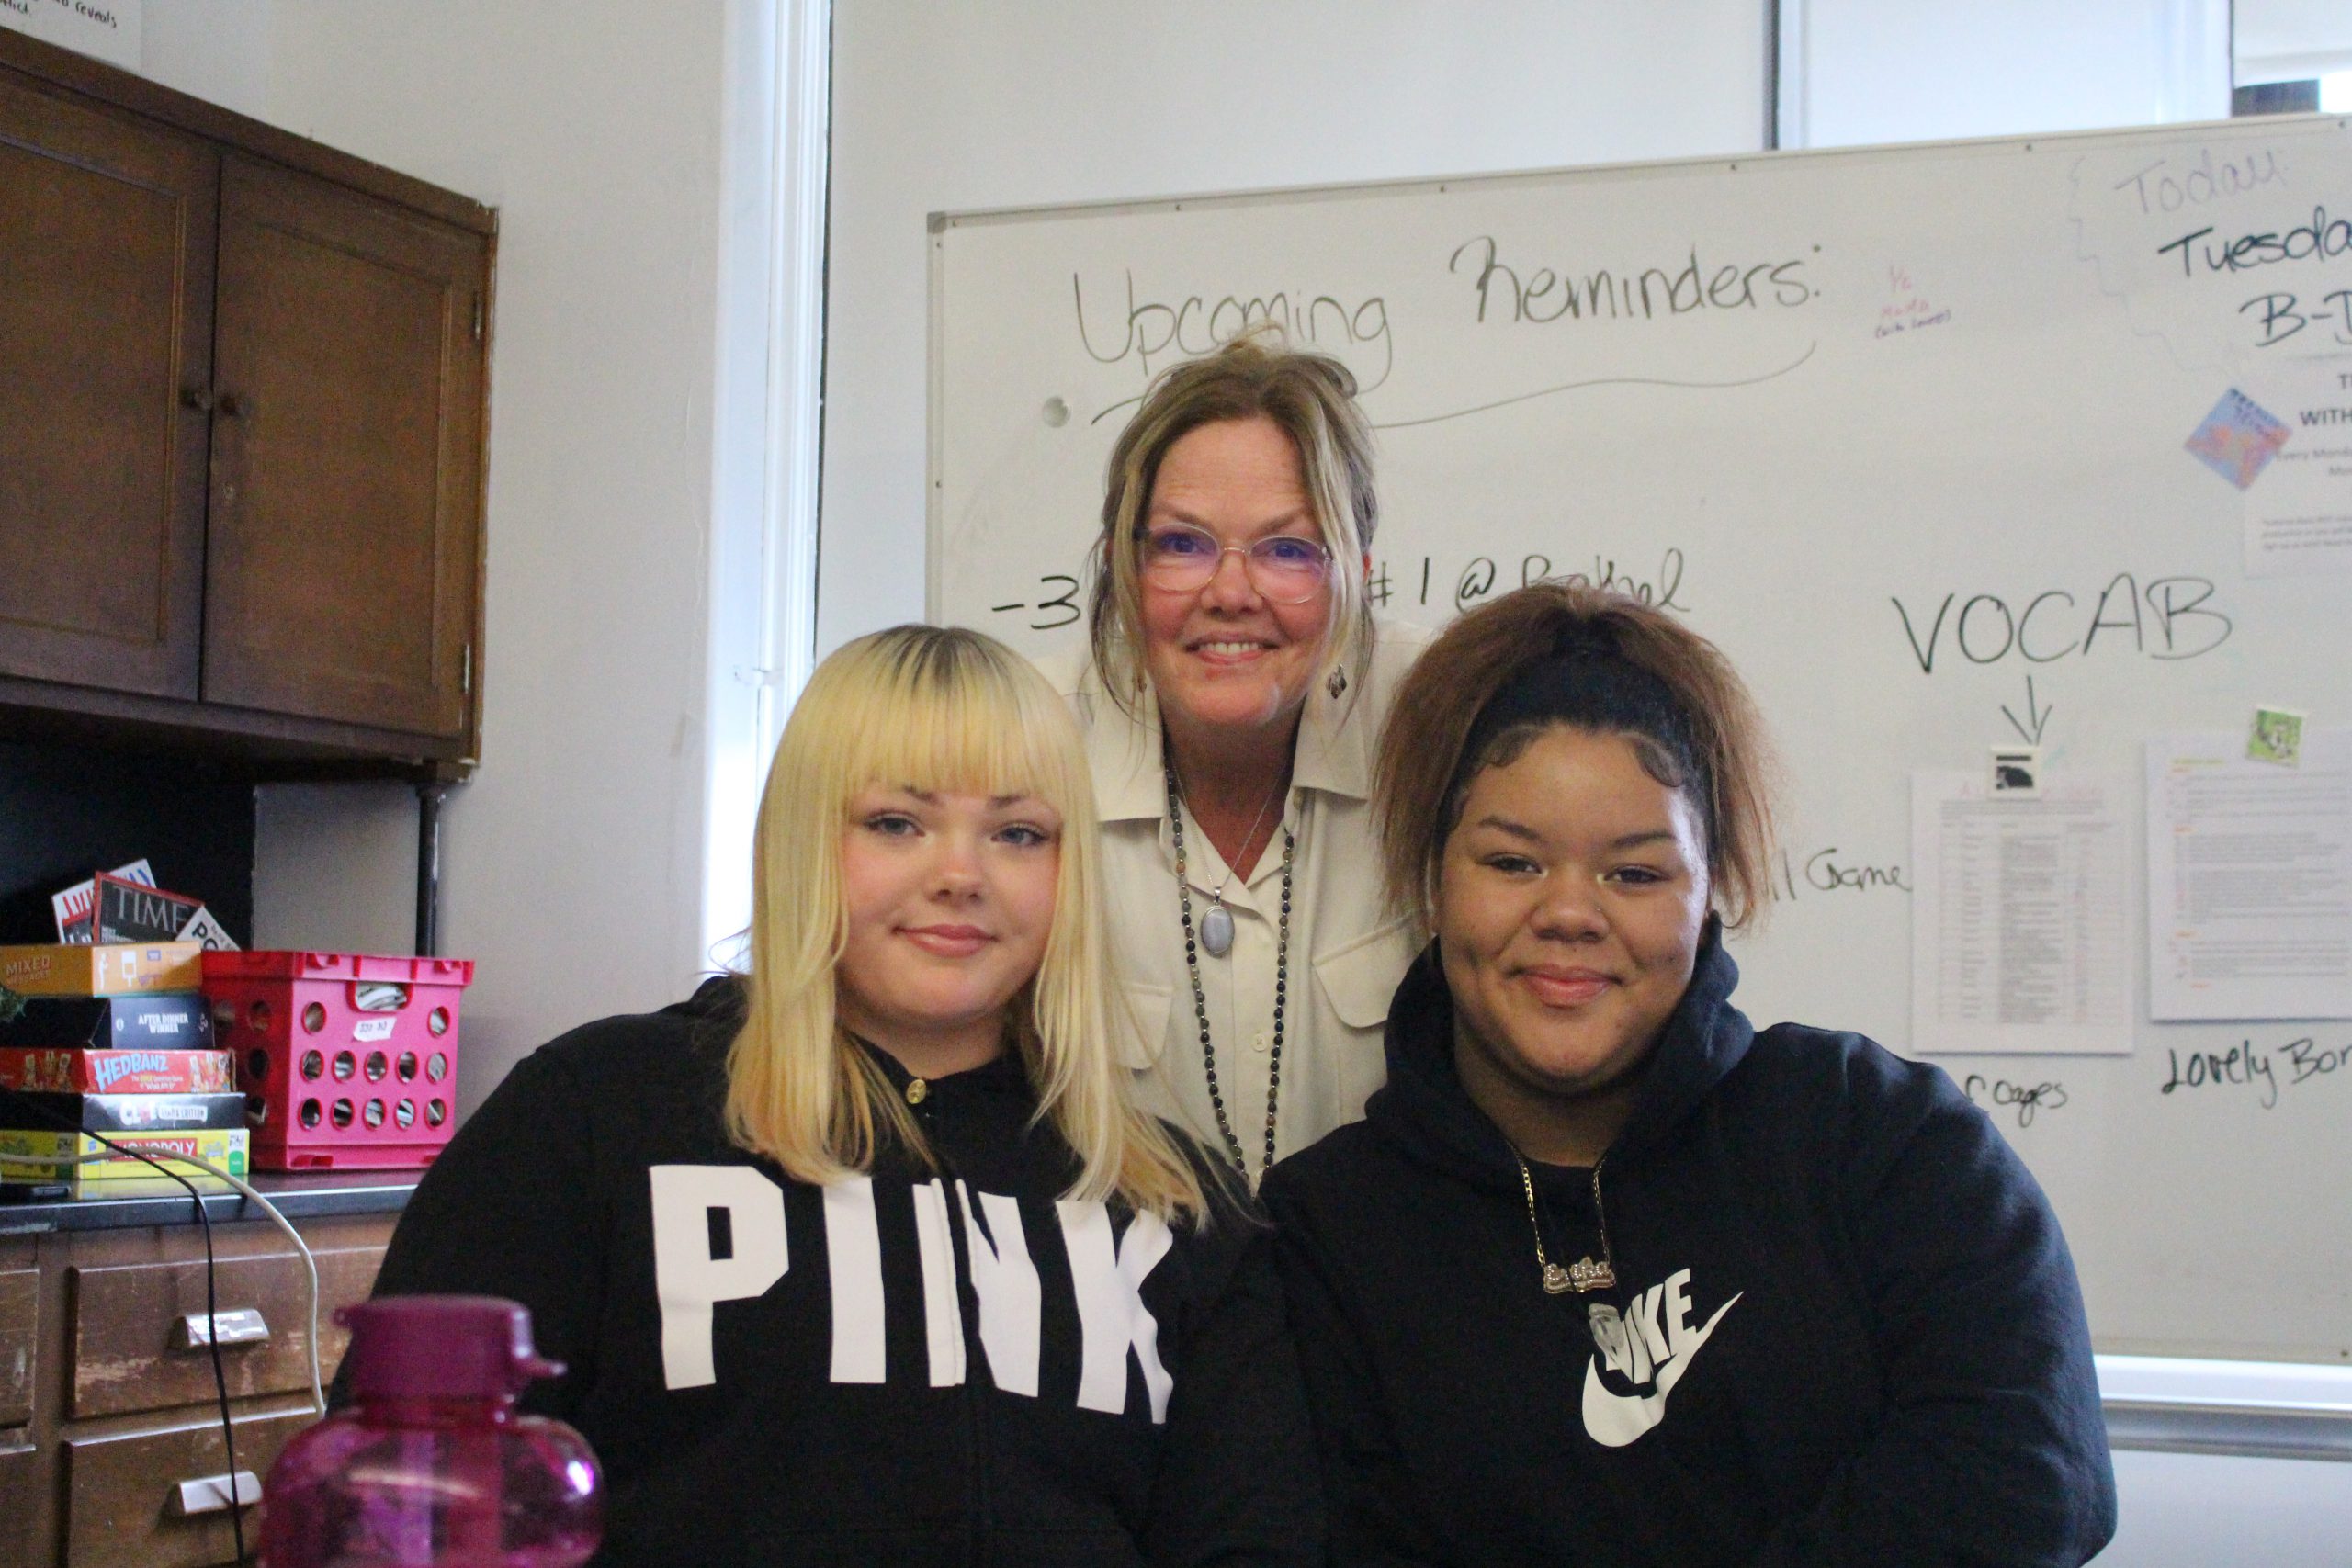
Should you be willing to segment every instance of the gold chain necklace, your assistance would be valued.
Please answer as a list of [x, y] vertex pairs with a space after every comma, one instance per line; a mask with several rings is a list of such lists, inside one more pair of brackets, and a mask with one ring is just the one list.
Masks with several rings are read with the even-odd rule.
[[1600, 1160], [1591, 1169], [1591, 1189], [1600, 1227], [1602, 1258], [1597, 1264], [1589, 1255], [1567, 1268], [1547, 1259], [1537, 1214], [1536, 1198], [1528, 1164], [1514, 1147], [1512, 1151], [1521, 1175], [1542, 1283], [1546, 1292], [1556, 1295], [1572, 1290], [1580, 1293], [1615, 1287], [1616, 1280], [1600, 1197]]

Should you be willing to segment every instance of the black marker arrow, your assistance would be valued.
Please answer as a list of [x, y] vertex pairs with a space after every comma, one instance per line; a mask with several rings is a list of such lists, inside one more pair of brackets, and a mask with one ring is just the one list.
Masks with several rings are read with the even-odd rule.
[[2023, 739], [2030, 743], [2040, 745], [2048, 718], [2054, 711], [2054, 705], [2037, 710], [2032, 678], [2030, 674], [2027, 678], [2027, 702], [2028, 715], [2031, 721], [2030, 728], [2018, 718], [2006, 704], [2001, 710]]

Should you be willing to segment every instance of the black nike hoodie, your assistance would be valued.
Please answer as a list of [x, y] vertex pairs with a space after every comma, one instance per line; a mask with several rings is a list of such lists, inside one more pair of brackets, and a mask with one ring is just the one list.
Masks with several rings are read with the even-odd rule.
[[935, 1173], [891, 1152], [863, 1179], [816, 1189], [730, 1144], [722, 1126], [726, 1051], [741, 1018], [741, 989], [723, 978], [662, 1013], [590, 1023], [524, 1058], [432, 1166], [401, 1222], [376, 1285], [379, 1295], [441, 1291], [506, 1295], [531, 1307], [540, 1350], [569, 1369], [525, 1395], [525, 1407], [571, 1422], [603, 1462], [609, 1503], [600, 1568], [817, 1564], [967, 1565], [1306, 1564], [1322, 1560], [1322, 1522], [1312, 1442], [1269, 1234], [1240, 1194], [1204, 1227], [1166, 1227], [1121, 1205], [1062, 1201], [1076, 1167], [1014, 1058], [919, 1084], [884, 1053], [875, 1059], [910, 1104], [943, 1168]]
[[1587, 1293], [1545, 1292], [1520, 1167], [1499, 1130], [1470, 1100], [1453, 1069], [1452, 1003], [1434, 945], [1408, 972], [1388, 1014], [1386, 1084], [1357, 1123], [1280, 1164], [1265, 1180], [1322, 1449], [1337, 1562], [1437, 1564], [2075, 1565], [2091, 1557], [2114, 1531], [2114, 1488], [2079, 1291], [2060, 1228], [2037, 1185], [1987, 1120], [1937, 1066], [1905, 1061], [1861, 1036], [1782, 1024], [1758, 1033], [1729, 1000], [1738, 975], [1711, 919], [1690, 984], [1645, 1067], [1628, 1122], [1594, 1169], [1531, 1166], [1545, 1257], [1560, 1264], [1607, 1259], [1616, 1283]]

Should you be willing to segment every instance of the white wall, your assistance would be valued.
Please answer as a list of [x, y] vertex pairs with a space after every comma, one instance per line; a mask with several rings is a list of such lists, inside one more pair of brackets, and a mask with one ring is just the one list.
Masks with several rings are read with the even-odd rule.
[[173, 88], [254, 118], [266, 118], [272, 0], [144, 0], [141, 11], [141, 73]]
[[2119, 1495], [2119, 1530], [2111, 1545], [2095, 1560], [2098, 1568], [2221, 1568], [2221, 1564], [2267, 1568], [2343, 1568], [2352, 1550], [2352, 1466], [2337, 1461], [2273, 1459], [2140, 1451], [2115, 1454]]
[[860, 633], [923, 615], [927, 265], [924, 220], [928, 212], [1529, 168], [1751, 150], [1763, 139], [1761, 0], [1484, 0], [1475, 6], [1426, 0], [1024, 0], [1021, 5], [942, 6], [921, 0], [836, 0], [823, 496], [818, 632], [820, 653]]
[[266, 101], [271, 0], [134, 0], [80, 14], [67, 8], [68, 0], [40, 0], [28, 14], [0, 9], [0, 26], [126, 69], [220, 107], [258, 117]]
[[2340, 0], [2235, 0], [2233, 50], [2237, 64], [2236, 80], [2242, 84], [2303, 79], [2336, 72], [2352, 71], [2352, 7]]
[[[720, 6], [576, 0], [560, 7], [469, 0], [277, 0], [270, 13], [263, 118], [496, 206], [501, 220], [492, 378], [484, 732], [479, 776], [451, 795], [445, 816], [442, 947], [480, 965], [465, 1005], [460, 1103], [469, 1110], [518, 1056], [560, 1030], [605, 1013], [651, 1009], [684, 995], [699, 966], [707, 536], [710, 524], [723, 51]], [[266, 789], [259, 812], [255, 898], [262, 942], [409, 952], [413, 910], [413, 798], [400, 787]]]
[[2228, 118], [2229, 0], [1782, 0], [1791, 48], [1784, 57], [1783, 146], [1822, 147], [2108, 128]]

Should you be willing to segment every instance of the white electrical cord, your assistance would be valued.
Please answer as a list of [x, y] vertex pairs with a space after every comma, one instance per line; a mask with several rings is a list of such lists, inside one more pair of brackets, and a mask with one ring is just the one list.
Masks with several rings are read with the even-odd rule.
[[[319, 1349], [319, 1321], [320, 1288], [314, 1257], [304, 1240], [274, 1203], [243, 1179], [196, 1155], [175, 1152], [159, 1157], [190, 1165], [226, 1182], [262, 1210], [265, 1215], [291, 1242], [304, 1268], [307, 1287], [308, 1331], [306, 1341], [310, 1390], [315, 1415], [322, 1419], [326, 1413]], [[73, 1156], [70, 1163], [81, 1164], [120, 1159], [113, 1150], [101, 1150]], [[215, 1325], [208, 1324], [208, 1331], [218, 1332]], [[137, 1149], [136, 1145], [124, 1145], [125, 1149]]]

